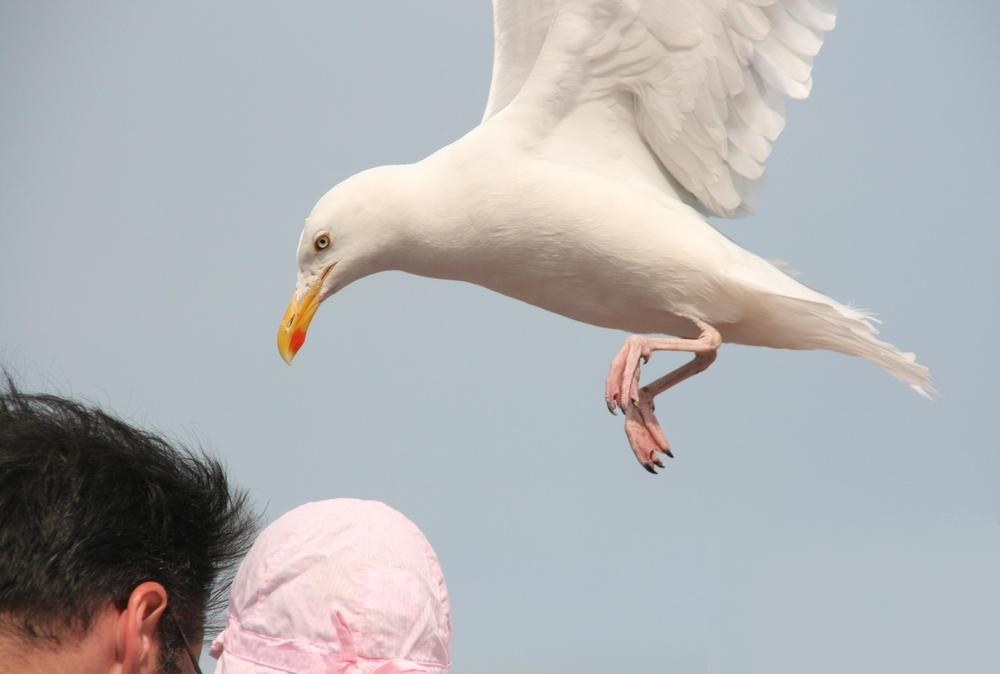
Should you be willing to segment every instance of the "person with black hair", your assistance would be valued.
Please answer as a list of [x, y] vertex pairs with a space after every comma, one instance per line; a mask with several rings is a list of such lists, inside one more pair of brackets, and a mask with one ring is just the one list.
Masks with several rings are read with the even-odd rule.
[[225, 593], [232, 570], [252, 542], [257, 522], [244, 491], [231, 486], [221, 463], [201, 453], [175, 447], [161, 437], [133, 427], [96, 408], [56, 396], [24, 394], [8, 379], [0, 389], [0, 673], [167, 674], [196, 673], [206, 624]]

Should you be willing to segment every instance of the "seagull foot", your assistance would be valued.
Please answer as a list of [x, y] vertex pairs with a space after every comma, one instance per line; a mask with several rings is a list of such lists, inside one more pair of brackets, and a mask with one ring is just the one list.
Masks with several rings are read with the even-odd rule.
[[[705, 370], [713, 363], [722, 340], [719, 332], [703, 321], [692, 318], [700, 333], [698, 339], [676, 338], [652, 338], [642, 335], [631, 335], [613, 360], [605, 385], [605, 398], [609, 411], [615, 413], [619, 409], [626, 414], [625, 430], [629, 443], [639, 462], [649, 472], [656, 474], [656, 467], [663, 467], [659, 453], [673, 457], [670, 446], [654, 413], [653, 399], [659, 394], [692, 376]], [[641, 364], [648, 362], [652, 352], [661, 350], [693, 353], [694, 359], [643, 387], [639, 385]]]
[[630, 446], [640, 464], [650, 473], [657, 474], [656, 467], [664, 468], [660, 453], [672, 458], [673, 453], [661, 427], [654, 413], [655, 406], [646, 389], [639, 389], [638, 394], [638, 402], [634, 405], [630, 405], [626, 411], [625, 430]]
[[635, 408], [639, 403], [639, 387], [640, 363], [647, 363], [652, 353], [653, 339], [640, 335], [633, 335], [627, 338], [623, 346], [613, 360], [605, 384], [605, 401], [609, 411], [613, 414], [617, 414], [618, 409], [627, 414], [629, 408]]

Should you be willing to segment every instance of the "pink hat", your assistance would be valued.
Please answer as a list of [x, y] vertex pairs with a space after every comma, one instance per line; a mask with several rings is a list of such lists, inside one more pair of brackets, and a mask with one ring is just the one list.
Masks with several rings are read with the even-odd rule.
[[380, 502], [346, 499], [336, 499], [303, 505], [282, 516], [263, 531], [240, 566], [230, 593], [227, 624], [209, 650], [219, 661], [215, 674], [401, 674], [405, 672], [449, 674], [452, 635], [446, 584], [434, 551], [418, 528], [399, 512]]

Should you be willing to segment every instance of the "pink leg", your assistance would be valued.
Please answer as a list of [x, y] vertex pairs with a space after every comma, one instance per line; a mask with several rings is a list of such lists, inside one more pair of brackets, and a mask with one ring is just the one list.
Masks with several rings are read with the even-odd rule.
[[[657, 455], [658, 451], [672, 456], [669, 444], [655, 415], [653, 399], [660, 393], [709, 367], [715, 360], [722, 336], [711, 325], [695, 320], [702, 333], [697, 339], [650, 338], [642, 335], [631, 335], [613, 361], [606, 383], [605, 398], [609, 411], [615, 414], [618, 407], [626, 414], [625, 429], [631, 447], [637, 458], [646, 470], [655, 474], [654, 465], [664, 467]], [[694, 359], [644, 387], [639, 388], [640, 360], [647, 363], [654, 350], [680, 351], [694, 353]]]

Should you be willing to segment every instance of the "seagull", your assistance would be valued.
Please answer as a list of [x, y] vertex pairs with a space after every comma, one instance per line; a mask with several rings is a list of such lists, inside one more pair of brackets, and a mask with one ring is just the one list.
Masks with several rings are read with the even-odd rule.
[[[311, 211], [298, 242], [298, 283], [278, 331], [278, 350], [288, 364], [305, 341], [307, 328], [321, 302], [355, 280], [386, 269], [473, 283], [578, 321], [632, 333], [614, 357], [603, 389], [607, 409], [624, 414], [626, 439], [640, 464], [653, 474], [673, 451], [654, 413], [655, 396], [710, 367], [722, 342], [786, 349], [824, 349], [868, 359], [928, 398], [935, 392], [928, 371], [914, 356], [876, 338], [875, 318], [799, 283], [778, 266], [740, 247], [710, 225], [707, 216], [735, 217], [748, 212], [772, 147], [785, 125], [784, 99], [804, 99], [810, 94], [812, 62], [836, 20], [835, 0], [494, 0], [494, 67], [483, 121], [461, 138], [414, 164], [375, 167], [354, 175], [326, 192]], [[658, 351], [686, 352], [692, 356], [688, 362], [646, 385], [640, 385], [640, 369]]]

